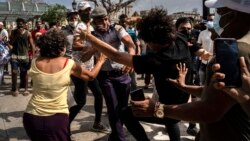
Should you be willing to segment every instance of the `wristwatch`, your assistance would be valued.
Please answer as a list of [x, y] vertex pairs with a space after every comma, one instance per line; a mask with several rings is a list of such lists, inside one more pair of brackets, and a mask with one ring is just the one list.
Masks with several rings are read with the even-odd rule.
[[159, 103], [161, 102], [156, 102], [155, 107], [155, 109], [154, 116], [158, 118], [164, 118], [164, 104]]

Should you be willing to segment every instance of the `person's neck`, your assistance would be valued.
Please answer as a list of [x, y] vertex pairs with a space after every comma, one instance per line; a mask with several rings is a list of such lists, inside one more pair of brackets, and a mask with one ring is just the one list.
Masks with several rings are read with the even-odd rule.
[[22, 34], [25, 30], [23, 27], [22, 29], [18, 29], [18, 31]]

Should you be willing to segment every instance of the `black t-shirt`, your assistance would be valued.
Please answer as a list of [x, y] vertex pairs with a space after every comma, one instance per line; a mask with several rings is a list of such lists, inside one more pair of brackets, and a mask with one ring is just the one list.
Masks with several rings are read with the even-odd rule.
[[[134, 56], [133, 59], [133, 65], [136, 73], [149, 73], [153, 74], [155, 81], [156, 88], [159, 96], [159, 100], [161, 103], [168, 104], [179, 104], [187, 102], [189, 95], [176, 87], [170, 83], [166, 81], [166, 78], [170, 78], [174, 79], [178, 77], [178, 72], [175, 65], [181, 62], [186, 63], [187, 67], [190, 68], [191, 66], [191, 57], [189, 49], [185, 43], [181, 39], [177, 38], [174, 44], [168, 48], [164, 48], [159, 51], [155, 53], [149, 53], [143, 56]], [[190, 77], [190, 71], [188, 71], [186, 82], [187, 84], [191, 84]]]

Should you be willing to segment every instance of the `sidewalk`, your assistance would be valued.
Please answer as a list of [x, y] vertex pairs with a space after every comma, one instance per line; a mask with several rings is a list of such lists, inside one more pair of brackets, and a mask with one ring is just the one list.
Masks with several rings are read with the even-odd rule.
[[[22, 124], [22, 116], [23, 112], [26, 107], [27, 103], [31, 96], [24, 96], [20, 93], [18, 97], [13, 97], [10, 93], [10, 77], [11, 76], [7, 75], [5, 80], [6, 84], [1, 86], [0, 87], [0, 141], [30, 141], [26, 134]], [[71, 126], [73, 137], [78, 141], [106, 141], [108, 137], [108, 134], [100, 133], [95, 132], [91, 131], [94, 119], [94, 109], [93, 105], [94, 101], [93, 97], [90, 92], [87, 97], [87, 102], [82, 111], [78, 114], [76, 118], [73, 122]], [[162, 140], [168, 141], [169, 138], [165, 130], [164, 126], [155, 124], [143, 123], [143, 126], [147, 132], [148, 136], [154, 141], [164, 141]], [[186, 131], [188, 123], [182, 121], [180, 124], [182, 139], [182, 141], [193, 141], [195, 137], [186, 135]], [[103, 123], [108, 125], [107, 112], [105, 105], [104, 106], [102, 118]], [[131, 135], [124, 126], [126, 133], [126, 141], [136, 141]], [[152, 88], [150, 87], [149, 89], [145, 90], [145, 94], [152, 95]], [[141, 87], [144, 85], [142, 80], [138, 80], [138, 86]]]

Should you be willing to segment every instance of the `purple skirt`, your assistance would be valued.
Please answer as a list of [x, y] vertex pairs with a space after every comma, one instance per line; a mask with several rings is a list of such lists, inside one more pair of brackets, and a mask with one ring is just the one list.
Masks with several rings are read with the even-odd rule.
[[30, 137], [31, 141], [70, 141], [69, 119], [67, 114], [63, 114], [59, 113], [51, 116], [41, 116], [33, 115], [28, 113], [24, 113], [23, 118], [23, 124], [27, 134]]

